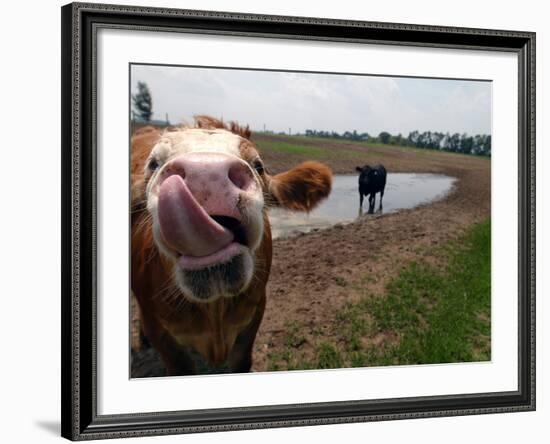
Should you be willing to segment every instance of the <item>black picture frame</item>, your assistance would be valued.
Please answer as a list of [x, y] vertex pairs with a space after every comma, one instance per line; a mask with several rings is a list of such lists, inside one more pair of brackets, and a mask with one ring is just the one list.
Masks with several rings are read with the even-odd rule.
[[[95, 4], [73, 3], [62, 7], [62, 79], [62, 332], [62, 437], [78, 440], [276, 427], [524, 411], [535, 410], [535, 33], [526, 32], [339, 20], [315, 18], [274, 16]], [[519, 199], [518, 340], [518, 391], [338, 402], [112, 415], [97, 415], [96, 346], [96, 180], [95, 37], [99, 27], [234, 35], [433, 47], [513, 52], [517, 55], [519, 70], [519, 133], [518, 146], [519, 174], [518, 195]]]

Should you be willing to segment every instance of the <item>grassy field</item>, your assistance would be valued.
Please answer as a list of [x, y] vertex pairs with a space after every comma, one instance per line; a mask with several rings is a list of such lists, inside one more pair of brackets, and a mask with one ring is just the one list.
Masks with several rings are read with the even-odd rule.
[[[423, 263], [414, 262], [387, 284], [385, 297], [370, 294], [363, 288], [357, 289], [364, 293], [360, 301], [347, 304], [337, 312], [331, 321], [335, 330], [340, 332], [339, 337], [329, 342], [325, 341], [319, 330], [314, 356], [307, 358], [300, 353], [300, 347], [305, 340], [300, 333], [303, 329], [295, 322], [288, 323], [284, 342], [285, 348], [269, 355], [268, 370], [288, 369], [286, 370], [326, 368], [465, 362], [490, 360], [490, 220], [474, 225], [463, 237], [441, 247], [439, 253], [447, 264], [443, 269]], [[378, 341], [381, 336], [386, 341]]]
[[384, 151], [397, 153], [402, 152], [416, 153], [420, 155], [434, 153], [452, 158], [473, 157], [490, 161], [490, 157], [482, 156], [474, 156], [444, 151], [431, 150], [419, 148], [377, 143], [373, 143], [366, 141], [355, 141], [340, 139], [319, 138], [302, 136], [283, 136], [265, 135], [260, 133], [255, 135], [254, 139], [259, 148], [262, 153], [269, 152], [273, 152], [303, 157], [308, 159], [312, 159], [329, 161], [333, 159], [335, 153], [347, 159], [359, 159], [366, 150]]
[[447, 166], [455, 163], [466, 168], [490, 164], [490, 158], [478, 156], [460, 154], [434, 150], [379, 144], [374, 144], [367, 142], [358, 142], [336, 139], [325, 139], [300, 136], [279, 136], [254, 133], [252, 138], [258, 147], [268, 169], [276, 173], [284, 170], [293, 165], [305, 160], [316, 160], [328, 164], [336, 174], [355, 174], [355, 165], [362, 165], [366, 163], [382, 163], [390, 170], [394, 172], [443, 172]]
[[[291, 143], [275, 140], [261, 140], [257, 143], [261, 152], [273, 152], [301, 156], [308, 159], [325, 160], [329, 160], [332, 156], [331, 151], [326, 148], [318, 147], [310, 145], [304, 145], [301, 137], [293, 137], [298, 140]], [[356, 151], [339, 148], [337, 153], [348, 158], [358, 158], [360, 154]]]

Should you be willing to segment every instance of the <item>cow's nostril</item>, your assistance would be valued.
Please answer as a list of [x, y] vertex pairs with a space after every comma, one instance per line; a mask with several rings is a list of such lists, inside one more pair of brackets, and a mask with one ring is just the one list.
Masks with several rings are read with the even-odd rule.
[[246, 165], [240, 163], [234, 163], [230, 168], [228, 172], [228, 176], [230, 180], [234, 185], [240, 189], [244, 190], [248, 188], [253, 179], [251, 173]]
[[183, 166], [183, 165], [180, 164], [176, 165], [170, 164], [166, 166], [162, 172], [162, 180], [164, 180], [173, 175], [178, 175], [183, 179], [187, 178], [186, 177], [186, 172]]

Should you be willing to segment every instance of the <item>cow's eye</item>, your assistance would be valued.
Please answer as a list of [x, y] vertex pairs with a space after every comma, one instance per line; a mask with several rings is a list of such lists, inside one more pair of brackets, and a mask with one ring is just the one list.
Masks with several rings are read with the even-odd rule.
[[261, 159], [260, 158], [256, 158], [252, 163], [253, 168], [257, 171], [260, 175], [264, 173], [264, 165]]
[[155, 158], [151, 158], [148, 163], [147, 168], [152, 172], [153, 172], [159, 167], [159, 163], [157, 159]]

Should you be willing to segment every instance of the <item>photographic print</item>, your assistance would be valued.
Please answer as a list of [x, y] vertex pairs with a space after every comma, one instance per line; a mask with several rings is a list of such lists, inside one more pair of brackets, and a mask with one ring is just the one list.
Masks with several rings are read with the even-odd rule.
[[492, 82], [484, 79], [452, 79], [354, 74], [202, 67], [131, 63], [129, 85], [131, 223], [130, 378], [229, 373], [289, 371], [491, 361], [491, 210]]
[[75, 3], [62, 7], [62, 326], [62, 436], [72, 440], [113, 438], [528, 411], [535, 408], [535, 34], [530, 32], [156, 8]]

